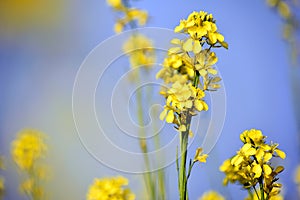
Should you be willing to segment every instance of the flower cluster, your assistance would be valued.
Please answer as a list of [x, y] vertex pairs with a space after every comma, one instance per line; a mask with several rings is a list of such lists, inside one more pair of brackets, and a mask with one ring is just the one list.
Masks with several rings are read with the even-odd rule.
[[122, 16], [117, 20], [114, 29], [116, 33], [121, 33], [126, 25], [132, 26], [133, 24], [133, 22], [137, 22], [139, 26], [144, 26], [146, 23], [148, 19], [148, 14], [146, 11], [135, 8], [131, 8], [129, 5], [125, 5], [129, 3], [125, 0], [124, 2], [126, 2], [124, 4], [122, 0], [107, 0], [108, 5], [110, 5], [115, 11], [120, 12]]
[[215, 53], [211, 49], [222, 47], [228, 48], [227, 44], [224, 40], [224, 36], [218, 32], [216, 21], [211, 14], [202, 11], [191, 13], [186, 20], [181, 20], [180, 24], [175, 28], [175, 32], [187, 34], [187, 38], [183, 39], [174, 38], [171, 42], [174, 46], [168, 50], [168, 54], [162, 65], [162, 69], [156, 74], [156, 78], [162, 79], [167, 86], [162, 88], [160, 92], [166, 99], [164, 109], [160, 115], [160, 119], [173, 124], [180, 134], [180, 151], [182, 155], [180, 166], [177, 159], [177, 164], [179, 188], [180, 200], [186, 200], [188, 196], [187, 187], [187, 182], [193, 166], [195, 162], [206, 162], [207, 155], [202, 153], [202, 148], [198, 148], [194, 160], [190, 160], [187, 173], [186, 172], [187, 147], [188, 143], [188, 136], [192, 134], [190, 127], [192, 117], [201, 111], [208, 111], [208, 106], [204, 99], [206, 91], [213, 91], [220, 88], [220, 84], [221, 78], [217, 76], [217, 71], [214, 66], [217, 63], [218, 59]]
[[220, 167], [220, 171], [224, 172], [226, 176], [224, 180], [224, 184], [226, 185], [230, 182], [233, 183], [237, 182], [241, 184], [245, 189], [255, 188], [258, 183], [265, 194], [265, 197], [271, 198], [272, 196], [276, 196], [280, 193], [281, 184], [276, 182], [278, 181], [277, 175], [284, 170], [284, 166], [273, 167], [270, 162], [273, 157], [278, 157], [285, 160], [286, 155], [282, 150], [278, 149], [278, 144], [273, 143], [267, 144], [265, 140], [265, 137], [260, 130], [253, 129], [244, 131], [240, 136], [240, 139], [243, 143], [243, 147], [238, 151], [236, 155], [229, 159], [224, 162]]
[[294, 181], [296, 184], [298, 188], [299, 195], [300, 197], [300, 165], [298, 165], [298, 166], [295, 173]]
[[45, 136], [44, 134], [36, 130], [30, 129], [24, 129], [19, 133], [17, 137], [12, 143], [12, 157], [14, 161], [21, 171], [26, 176], [25, 180], [21, 183], [20, 188], [21, 192], [26, 195], [33, 199], [43, 199], [45, 196], [43, 188], [41, 184], [41, 180], [46, 180], [46, 166], [40, 164], [40, 160], [45, 157], [47, 150], [47, 146], [44, 142]]
[[133, 200], [135, 199], [135, 195], [131, 192], [129, 188], [122, 188], [127, 185], [128, 185], [128, 180], [125, 178], [121, 176], [116, 176], [118, 177], [105, 178], [99, 179], [95, 179], [93, 184], [91, 185], [87, 194], [87, 200]]
[[217, 192], [215, 191], [207, 191], [209, 192], [205, 192], [198, 200], [225, 200], [225, 198]]
[[44, 140], [44, 135], [40, 132], [35, 130], [29, 129], [25, 129], [18, 134], [17, 138], [13, 141], [12, 146], [12, 155], [13, 159], [18, 166], [21, 170], [29, 170], [32, 168], [36, 161], [45, 156], [46, 150], [47, 152], [47, 147], [43, 140]]
[[148, 68], [152, 66], [156, 59], [155, 52], [152, 41], [144, 35], [138, 33], [133, 35], [124, 43], [123, 47], [123, 51], [129, 56], [130, 65], [133, 69], [134, 68], [142, 66]]
[[205, 96], [205, 91], [217, 90], [221, 86], [218, 82], [222, 80], [217, 75], [217, 71], [214, 67], [218, 59], [215, 53], [211, 51], [212, 48], [223, 47], [228, 47], [223, 35], [219, 33], [214, 19], [212, 15], [202, 11], [191, 13], [186, 20], [181, 20], [180, 24], [175, 28], [175, 32], [181, 32], [189, 35], [184, 41], [176, 38], [170, 42], [175, 46], [169, 49], [168, 54], [164, 61], [162, 69], [157, 73], [156, 77], [163, 79], [165, 84], [170, 84], [171, 88], [163, 88], [161, 93], [166, 99], [166, 104], [163, 111], [160, 116], [161, 119], [166, 119], [166, 122], [176, 124], [178, 129], [183, 130], [187, 129], [187, 125], [185, 122], [188, 115], [195, 115], [197, 111], [204, 111], [208, 110], [208, 106], [203, 99]]

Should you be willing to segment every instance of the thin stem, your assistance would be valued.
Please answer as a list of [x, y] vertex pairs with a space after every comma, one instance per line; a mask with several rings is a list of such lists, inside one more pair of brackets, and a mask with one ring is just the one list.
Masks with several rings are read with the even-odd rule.
[[180, 142], [181, 155], [180, 168], [179, 173], [180, 191], [180, 200], [186, 200], [187, 196], [187, 190], [186, 185], [187, 187], [186, 167], [187, 154], [188, 138], [188, 133], [186, 130], [185, 132], [181, 132], [181, 144]]
[[[146, 134], [144, 129], [145, 128], [141, 127], [139, 129], [139, 134], [141, 138], [140, 141], [140, 147], [143, 153], [144, 160], [146, 169], [148, 171], [150, 170], [150, 160], [149, 160], [147, 144], [144, 138], [145, 138]], [[143, 107], [142, 98], [142, 93], [139, 89], [137, 92], [137, 112], [139, 125], [142, 126], [144, 123]], [[156, 199], [155, 191], [155, 187], [154, 182], [152, 178], [151, 173], [147, 171], [144, 175], [145, 183], [146, 181], [146, 186], [149, 191], [151, 199]], [[139, 72], [141, 71], [138, 71], [137, 76], [137, 81], [139, 84], [140, 80], [140, 76]]]
[[259, 181], [261, 196], [261, 200], [265, 200], [264, 195], [263, 182], [262, 180], [260, 181]]
[[195, 163], [194, 161], [192, 162], [191, 163], [191, 159], [190, 162], [187, 176], [187, 181], [189, 179], [192, 169], [192, 168]]

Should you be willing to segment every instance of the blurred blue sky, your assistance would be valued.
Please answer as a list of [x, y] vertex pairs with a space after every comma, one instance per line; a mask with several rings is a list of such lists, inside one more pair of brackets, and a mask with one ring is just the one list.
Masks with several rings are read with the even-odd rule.
[[[51, 199], [84, 199], [88, 186], [95, 177], [110, 176], [120, 173], [102, 165], [86, 152], [78, 138], [72, 116], [72, 91], [76, 73], [87, 54], [98, 44], [114, 34], [113, 27], [116, 16], [104, 1], [92, 1], [65, 0], [59, 21], [48, 27], [46, 23], [42, 26], [30, 21], [26, 27], [15, 32], [13, 28], [0, 32], [0, 153], [6, 156], [7, 169], [4, 173], [8, 191], [5, 199], [22, 199], [17, 192], [17, 179], [16, 168], [9, 159], [10, 143], [18, 131], [26, 127], [38, 128], [49, 135], [50, 153], [48, 162], [53, 166], [53, 171]], [[191, 199], [196, 199], [205, 191], [212, 189], [218, 190], [229, 199], [240, 199], [248, 194], [238, 186], [222, 187], [223, 175], [217, 170], [223, 161], [233, 155], [241, 146], [239, 135], [244, 129], [260, 128], [270, 141], [278, 142], [287, 155], [286, 161], [281, 162], [286, 169], [279, 178], [284, 186], [283, 193], [286, 199], [297, 199], [297, 192], [293, 180], [293, 174], [299, 160], [299, 129], [297, 134], [299, 123], [295, 117], [291, 84], [291, 72], [299, 78], [299, 68], [292, 71], [288, 45], [281, 36], [282, 21], [276, 12], [270, 9], [263, 0], [245, 1], [205, 1], [143, 0], [136, 1], [131, 5], [147, 10], [151, 17], [148, 26], [173, 29], [181, 19], [186, 18], [190, 12], [203, 10], [213, 14], [220, 30], [229, 44], [229, 50], [216, 50], [219, 57], [218, 67], [221, 72], [226, 89], [227, 103], [227, 110], [225, 124], [221, 135], [206, 164], [194, 168], [189, 187]], [[177, 199], [176, 172], [175, 165], [167, 167], [168, 199]], [[141, 176], [128, 174], [122, 174], [129, 177], [132, 190], [138, 195], [142, 195]], [[192, 149], [197, 147], [194, 141]], [[190, 156], [194, 156], [192, 150]]]

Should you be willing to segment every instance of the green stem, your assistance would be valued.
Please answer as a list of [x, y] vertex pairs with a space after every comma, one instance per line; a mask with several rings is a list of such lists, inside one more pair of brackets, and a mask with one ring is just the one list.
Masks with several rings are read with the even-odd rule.
[[180, 196], [180, 200], [187, 200], [187, 185], [186, 168], [187, 153], [188, 139], [188, 131], [187, 131], [179, 133], [181, 134], [180, 148], [181, 154], [180, 166], [179, 173], [179, 184], [180, 182], [179, 188]]
[[[140, 147], [143, 153], [144, 160], [146, 169], [148, 172], [144, 173], [144, 178], [147, 189], [149, 191], [150, 197], [151, 200], [156, 198], [155, 186], [154, 181], [152, 177], [152, 174], [148, 171], [150, 171], [150, 160], [149, 160], [147, 144], [145, 139], [146, 134], [143, 128], [141, 128], [143, 127], [139, 128], [139, 134], [141, 138], [140, 141]], [[142, 126], [144, 123], [143, 107], [142, 98], [142, 93], [139, 89], [137, 92], [137, 112], [139, 125]], [[141, 82], [140, 81], [140, 76], [139, 72], [141, 71], [138, 71], [137, 76], [137, 83]]]
[[[187, 176], [186, 170], [187, 150], [188, 145], [188, 141], [190, 126], [192, 117], [189, 110], [184, 113], [183, 112], [180, 120], [182, 124], [186, 126], [186, 131], [182, 132], [180, 132], [180, 150], [181, 156], [179, 172], [179, 178], [178, 176], [179, 182], [179, 192], [180, 200], [188, 200], [188, 195], [187, 184], [190, 173], [193, 166], [194, 165], [189, 164], [189, 171]], [[198, 87], [199, 81], [199, 75], [195, 70], [193, 84], [194, 87]]]
[[259, 182], [261, 195], [261, 200], [265, 200], [264, 193], [263, 183], [262, 178]]

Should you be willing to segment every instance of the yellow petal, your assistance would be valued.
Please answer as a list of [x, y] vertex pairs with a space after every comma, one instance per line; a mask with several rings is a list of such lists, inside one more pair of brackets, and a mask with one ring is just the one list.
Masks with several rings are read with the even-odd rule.
[[253, 168], [252, 166], [252, 172], [255, 173], [254, 179], [255, 178], [259, 178], [261, 176], [262, 170], [261, 166], [257, 164], [257, 166], [256, 164]]
[[197, 157], [197, 159], [199, 162], [206, 163], [206, 160], [208, 156], [207, 154], [203, 154], [203, 155]]
[[177, 45], [181, 44], [181, 40], [177, 38], [173, 38], [175, 39], [172, 39], [170, 43], [172, 44], [176, 44]]
[[186, 126], [184, 125], [179, 125], [181, 126], [177, 129], [181, 132], [185, 132], [186, 130]]
[[181, 49], [179, 48], [181, 47], [173, 47], [169, 49], [168, 52], [170, 54], [178, 53]]
[[193, 50], [194, 54], [197, 54], [201, 51], [202, 47], [199, 41], [197, 40], [195, 40], [194, 43]]
[[164, 120], [165, 116], [166, 118], [167, 113], [167, 109], [164, 109], [160, 114], [159, 118], [161, 119], [159, 120]]
[[275, 171], [277, 174], [281, 173], [284, 169], [284, 167], [282, 166], [278, 166], [275, 170]]
[[167, 115], [166, 118], [166, 122], [168, 123], [172, 123], [174, 120], [174, 114], [173, 110], [170, 110]]
[[208, 110], [208, 105], [203, 101], [202, 100], [203, 110], [206, 111]]
[[255, 155], [256, 153], [256, 149], [253, 148], [249, 148], [245, 153], [245, 155], [249, 156], [250, 155]]
[[187, 52], [194, 50], [193, 49], [193, 39], [190, 38], [186, 40], [183, 45], [183, 50]]
[[277, 154], [281, 159], [285, 159], [286, 157], [286, 156], [285, 152], [282, 151], [278, 149], [275, 149], [275, 151]]
[[207, 72], [213, 75], [215, 75], [219, 72], [217, 70], [210, 68], [206, 70], [208, 71]]
[[267, 176], [271, 174], [272, 172], [272, 170], [270, 166], [266, 164], [264, 164], [263, 167], [264, 172]]
[[199, 100], [195, 100], [194, 104], [195, 108], [199, 111], [202, 111], [203, 110], [203, 106], [201, 101]]
[[202, 77], [205, 77], [207, 75], [207, 71], [203, 69], [202, 68], [199, 72]]
[[264, 158], [264, 162], [268, 162], [272, 157], [272, 153], [267, 152], [266, 154], [265, 152]]
[[177, 28], [174, 29], [174, 32], [180, 32], [184, 27], [184, 23], [182, 20], [179, 25], [175, 27]]

